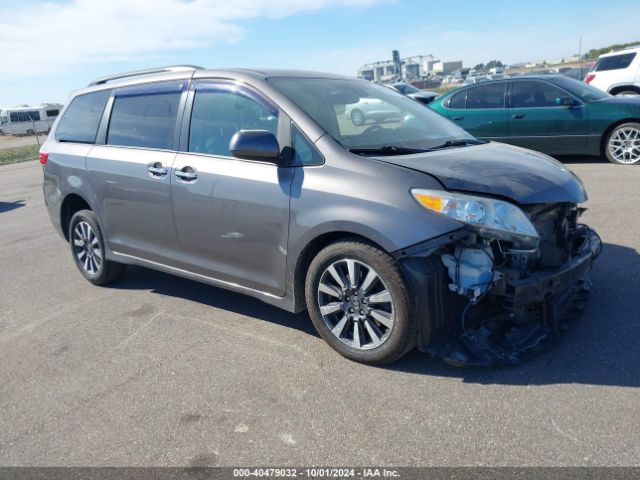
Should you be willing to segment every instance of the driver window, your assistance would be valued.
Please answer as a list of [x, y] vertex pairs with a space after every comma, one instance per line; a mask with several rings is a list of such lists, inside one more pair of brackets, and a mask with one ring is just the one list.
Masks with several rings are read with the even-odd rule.
[[240, 90], [230, 90], [222, 86], [217, 88], [196, 90], [192, 110], [189, 137], [189, 147], [188, 151], [215, 155], [230, 156], [229, 144], [232, 137], [238, 130], [268, 130], [277, 136], [278, 113], [274, 108], [258, 100], [248, 92]]

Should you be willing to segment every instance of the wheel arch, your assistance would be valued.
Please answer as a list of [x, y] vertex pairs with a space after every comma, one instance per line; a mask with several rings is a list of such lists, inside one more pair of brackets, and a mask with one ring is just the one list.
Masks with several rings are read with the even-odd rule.
[[322, 249], [333, 243], [340, 241], [355, 241], [365, 243], [375, 247], [385, 252], [391, 253], [380, 244], [374, 241], [362, 234], [346, 230], [338, 230], [325, 232], [316, 236], [306, 243], [297, 258], [295, 266], [293, 270], [293, 280], [292, 285], [295, 311], [299, 312], [306, 309], [305, 294], [305, 284], [307, 271], [310, 264], [313, 259]]
[[640, 87], [638, 87], [634, 85], [620, 85], [610, 89], [609, 92], [612, 95], [616, 95], [621, 92], [627, 90], [634, 91], [640, 94]]
[[62, 201], [60, 209], [60, 225], [65, 239], [69, 242], [69, 226], [71, 219], [75, 213], [81, 210], [89, 210], [93, 211], [93, 209], [87, 201], [87, 200], [77, 193], [69, 193]]
[[606, 145], [609, 137], [612, 131], [619, 126], [625, 123], [640, 123], [640, 118], [635, 118], [631, 117], [616, 121], [609, 125], [603, 133], [601, 138], [600, 145], [600, 153], [603, 158], [606, 154]]

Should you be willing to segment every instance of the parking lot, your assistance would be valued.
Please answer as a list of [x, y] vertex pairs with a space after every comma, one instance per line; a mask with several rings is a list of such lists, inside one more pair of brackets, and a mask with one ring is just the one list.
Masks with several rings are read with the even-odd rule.
[[0, 465], [256, 465], [421, 465], [640, 465], [640, 303], [637, 284], [640, 280], [640, 168], [619, 166], [591, 159], [565, 159], [583, 180], [591, 197], [583, 220], [601, 233], [605, 246], [593, 272], [594, 293], [586, 314], [555, 342], [554, 348], [511, 368], [457, 369], [416, 351], [389, 367], [368, 367], [341, 358], [318, 337], [305, 314], [293, 315], [241, 295], [137, 267], [131, 269], [124, 280], [108, 288], [93, 287], [76, 271], [66, 244], [54, 231], [45, 212], [41, 189], [40, 164], [20, 164], [0, 171], [0, 305]]

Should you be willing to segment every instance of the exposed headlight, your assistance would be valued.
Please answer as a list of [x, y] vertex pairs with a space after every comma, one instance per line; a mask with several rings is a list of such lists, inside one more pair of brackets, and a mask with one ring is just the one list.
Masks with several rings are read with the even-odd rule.
[[488, 236], [529, 246], [537, 246], [539, 236], [536, 230], [522, 210], [511, 203], [495, 199], [467, 195], [437, 190], [417, 189], [412, 189], [411, 192], [415, 199], [424, 207], [430, 210], [465, 223], [482, 233]]

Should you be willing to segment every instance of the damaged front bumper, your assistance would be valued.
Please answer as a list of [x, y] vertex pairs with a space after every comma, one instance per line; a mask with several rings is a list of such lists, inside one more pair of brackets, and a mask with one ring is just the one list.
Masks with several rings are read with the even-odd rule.
[[[543, 247], [547, 250], [523, 254], [503, 249], [499, 242], [478, 238], [464, 229], [450, 235], [398, 253], [397, 257], [415, 291], [420, 327], [419, 349], [442, 358], [448, 363], [460, 366], [483, 366], [518, 363], [527, 353], [541, 348], [551, 333], [566, 329], [568, 320], [578, 317], [586, 306], [591, 288], [589, 277], [593, 262], [603, 248], [599, 236], [585, 225], [576, 225], [572, 231], [565, 231], [565, 257], [558, 266], [560, 257], [549, 255], [549, 245]], [[491, 259], [491, 273], [487, 281], [486, 267], [482, 272], [483, 254]], [[462, 265], [465, 254], [472, 266]], [[554, 229], [553, 243], [559, 242], [557, 233]], [[481, 272], [474, 278], [474, 268]], [[547, 264], [553, 261], [557, 262], [552, 267]]]

